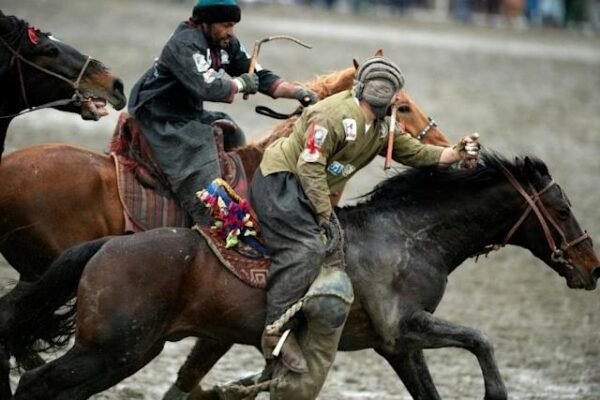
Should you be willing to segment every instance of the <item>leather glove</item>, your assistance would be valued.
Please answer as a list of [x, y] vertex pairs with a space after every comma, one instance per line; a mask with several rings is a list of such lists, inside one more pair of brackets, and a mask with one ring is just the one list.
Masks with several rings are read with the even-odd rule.
[[236, 83], [238, 87], [238, 93], [253, 94], [257, 93], [259, 85], [259, 78], [257, 74], [253, 73], [251, 74], [245, 73], [235, 78]]
[[316, 93], [309, 89], [300, 86], [295, 90], [294, 94], [294, 98], [300, 101], [301, 104], [306, 107], [306, 106], [317, 103], [319, 101], [319, 97]]

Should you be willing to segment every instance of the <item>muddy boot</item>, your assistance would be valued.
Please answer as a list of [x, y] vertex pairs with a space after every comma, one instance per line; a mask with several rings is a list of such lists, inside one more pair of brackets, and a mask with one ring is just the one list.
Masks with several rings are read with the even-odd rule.
[[304, 354], [308, 368], [308, 372], [304, 374], [293, 373], [280, 368], [274, 372], [273, 378], [280, 378], [278, 382], [271, 387], [271, 400], [312, 400], [317, 398], [335, 358], [339, 342], [353, 299], [353, 293], [350, 281], [346, 274], [338, 269], [328, 268], [325, 274], [321, 274], [313, 284], [306, 297], [302, 310], [307, 321], [298, 332], [298, 342]]
[[261, 339], [261, 345], [264, 357], [268, 360], [271, 360], [278, 357], [286, 368], [296, 373], [302, 374], [308, 372], [307, 364], [302, 351], [299, 345], [295, 335], [290, 329], [286, 330], [283, 334], [270, 334], [264, 329]]

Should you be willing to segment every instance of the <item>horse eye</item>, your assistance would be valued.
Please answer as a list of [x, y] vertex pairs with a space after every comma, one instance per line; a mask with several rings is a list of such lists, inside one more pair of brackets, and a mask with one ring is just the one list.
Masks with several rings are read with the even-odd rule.
[[403, 106], [398, 107], [398, 111], [402, 113], [409, 113], [410, 111], [410, 107], [406, 105], [401, 105]]
[[566, 220], [567, 219], [571, 216], [571, 212], [570, 209], [565, 207], [566, 208], [560, 208], [558, 211], [558, 218], [562, 220]]

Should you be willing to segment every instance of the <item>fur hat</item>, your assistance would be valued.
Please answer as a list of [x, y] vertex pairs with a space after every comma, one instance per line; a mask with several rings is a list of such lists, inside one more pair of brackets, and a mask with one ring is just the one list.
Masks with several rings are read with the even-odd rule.
[[198, 0], [195, 7], [193, 9], [192, 20], [197, 23], [239, 22], [241, 19], [241, 11], [235, 0]]

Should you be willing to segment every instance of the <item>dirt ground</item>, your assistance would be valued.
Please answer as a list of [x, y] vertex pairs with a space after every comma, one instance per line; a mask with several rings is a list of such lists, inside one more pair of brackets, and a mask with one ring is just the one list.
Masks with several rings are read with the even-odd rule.
[[[290, 6], [245, 5], [237, 33], [249, 49], [254, 40], [277, 34], [290, 34], [314, 45], [311, 51], [286, 42], [274, 42], [263, 46], [259, 62], [292, 80], [307, 81], [320, 74], [348, 67], [353, 58], [363, 59], [379, 48], [400, 64], [407, 78], [406, 89], [453, 141], [474, 130], [481, 134], [484, 145], [510, 155], [534, 154], [546, 161], [552, 174], [570, 196], [580, 222], [597, 241], [600, 236], [600, 213], [598, 209], [600, 178], [600, 37], [589, 37], [566, 31], [533, 31], [460, 26], [449, 22], [430, 22], [426, 15], [407, 17], [376, 17], [374, 12], [360, 19], [352, 15]], [[527, 252], [517, 248], [508, 248], [476, 262], [467, 261], [450, 277], [447, 293], [436, 315], [483, 331], [494, 343], [498, 362], [509, 392], [509, 399], [590, 400], [600, 399], [600, 293], [569, 290], [564, 281], [547, 266]], [[178, 22], [188, 16], [193, 2], [124, 1], [0, 0], [0, 10], [19, 16], [108, 64], [124, 81], [128, 89], [148, 67]], [[372, 351], [340, 353], [319, 399], [406, 399], [410, 397], [389, 366]], [[96, 124], [54, 111], [41, 111], [16, 119], [9, 129], [7, 146], [9, 150], [40, 143], [64, 141], [100, 151], [104, 150], [116, 120], [117, 112]], [[193, 342], [189, 339], [168, 345], [161, 355], [141, 371], [93, 399], [159, 399], [171, 383]], [[444, 399], [471, 399], [484, 397], [481, 374], [475, 358], [461, 349], [426, 351], [432, 374]], [[253, 112], [254, 105], [263, 104], [288, 112], [297, 105], [284, 99], [276, 102], [262, 96], [212, 108], [227, 111], [245, 128], [250, 139], [262, 136], [274, 122]], [[261, 357], [255, 349], [237, 346], [221, 361], [204, 381], [207, 386], [232, 380], [261, 369]], [[384, 176], [380, 159], [354, 179], [346, 195], [347, 202], [370, 187]], [[0, 264], [0, 277], [15, 276], [8, 265]]]

